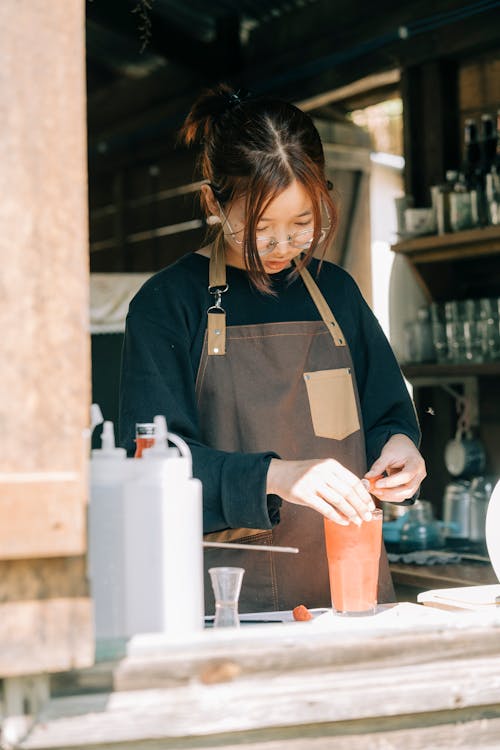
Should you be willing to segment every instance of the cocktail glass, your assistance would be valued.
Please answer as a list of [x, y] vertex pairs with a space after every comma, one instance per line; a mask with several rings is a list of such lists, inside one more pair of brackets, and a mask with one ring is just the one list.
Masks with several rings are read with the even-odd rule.
[[373, 511], [371, 520], [362, 522], [360, 527], [353, 523], [343, 526], [325, 518], [324, 522], [332, 605], [333, 610], [338, 614], [347, 615], [360, 615], [373, 614], [376, 610], [378, 577], [382, 538], [382, 509]]

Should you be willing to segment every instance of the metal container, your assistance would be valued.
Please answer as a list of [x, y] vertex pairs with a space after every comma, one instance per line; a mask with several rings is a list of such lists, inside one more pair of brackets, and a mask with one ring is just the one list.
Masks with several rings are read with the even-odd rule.
[[446, 485], [443, 501], [443, 511], [444, 531], [446, 538], [457, 539], [468, 539], [470, 532], [470, 508], [471, 504], [470, 487], [470, 482], [467, 480], [457, 480]]
[[432, 506], [430, 502], [425, 500], [417, 500], [408, 510], [405, 520], [400, 532], [400, 548], [402, 552], [409, 552], [418, 550], [435, 549], [441, 548], [444, 544], [443, 535], [440, 524], [434, 519]]
[[471, 478], [479, 474], [484, 471], [486, 458], [484, 448], [480, 440], [469, 435], [453, 438], [446, 444], [444, 457], [447, 470], [453, 476], [458, 477]]
[[496, 478], [481, 476], [471, 479], [470, 494], [470, 517], [469, 540], [476, 542], [485, 542], [485, 529], [486, 517], [489, 500], [496, 482]]

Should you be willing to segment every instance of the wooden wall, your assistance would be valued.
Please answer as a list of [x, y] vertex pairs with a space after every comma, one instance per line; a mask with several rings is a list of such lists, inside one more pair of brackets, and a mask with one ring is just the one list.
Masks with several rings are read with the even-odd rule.
[[193, 153], [174, 148], [173, 143], [168, 150], [159, 146], [156, 153], [140, 155], [131, 152], [120, 164], [104, 156], [91, 162], [89, 197], [90, 217], [90, 267], [92, 272], [137, 272], [158, 270], [185, 254], [201, 246], [205, 232], [199, 205]]
[[460, 130], [463, 135], [463, 125], [466, 118], [471, 117], [479, 120], [482, 113], [490, 113], [495, 117], [497, 111], [500, 107], [500, 48], [465, 62], [460, 66], [458, 79], [459, 91]]

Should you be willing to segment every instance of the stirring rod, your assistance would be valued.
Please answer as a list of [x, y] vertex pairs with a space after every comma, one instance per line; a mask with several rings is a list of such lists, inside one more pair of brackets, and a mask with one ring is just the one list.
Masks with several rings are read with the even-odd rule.
[[293, 553], [298, 553], [299, 549], [295, 547], [286, 547], [267, 545], [259, 545], [235, 543], [213, 542], [202, 542], [204, 547], [229, 548], [259, 551]]

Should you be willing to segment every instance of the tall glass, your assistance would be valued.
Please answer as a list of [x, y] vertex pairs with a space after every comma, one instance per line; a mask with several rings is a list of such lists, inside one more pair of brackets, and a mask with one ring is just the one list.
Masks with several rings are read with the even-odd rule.
[[378, 577], [382, 535], [382, 509], [373, 511], [371, 520], [362, 522], [360, 527], [350, 522], [346, 527], [324, 518], [326, 548], [328, 561], [332, 606], [337, 613], [345, 615], [354, 615], [371, 614], [376, 610]]
[[446, 332], [445, 315], [444, 305], [440, 303], [432, 303], [430, 307], [433, 343], [436, 357], [438, 363], [445, 363], [449, 360], [448, 344]]

